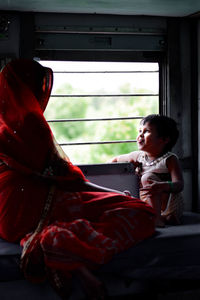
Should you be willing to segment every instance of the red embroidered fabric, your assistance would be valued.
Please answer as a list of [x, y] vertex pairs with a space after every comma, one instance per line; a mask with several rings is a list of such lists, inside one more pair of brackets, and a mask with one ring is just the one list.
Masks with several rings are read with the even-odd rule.
[[[72, 183], [79, 183], [86, 180], [80, 169], [75, 166], [67, 159], [61, 158], [55, 146], [53, 135], [43, 115], [43, 111], [47, 105], [53, 81], [52, 71], [31, 60], [17, 60], [8, 64], [0, 74], [0, 159], [1, 163], [0, 168], [0, 236], [9, 241], [17, 241], [21, 240], [21, 244], [24, 248], [22, 263], [27, 277], [36, 281], [42, 279], [46, 276], [45, 270], [49, 270], [49, 274], [59, 271], [67, 278], [71, 277], [71, 272], [83, 265], [92, 268], [109, 261], [113, 255], [132, 246], [153, 234], [155, 229], [154, 225], [155, 217], [153, 209], [145, 203], [137, 199], [117, 193], [95, 192], [87, 192], [83, 191], [69, 192], [66, 188]], [[54, 186], [53, 193], [50, 187]]]

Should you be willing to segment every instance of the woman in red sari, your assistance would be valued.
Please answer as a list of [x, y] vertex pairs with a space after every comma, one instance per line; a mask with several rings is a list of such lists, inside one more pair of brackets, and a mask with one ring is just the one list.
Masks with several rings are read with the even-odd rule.
[[48, 102], [53, 82], [53, 77], [51, 69], [42, 67], [39, 63], [31, 60], [15, 60], [8, 64], [0, 74], [0, 236], [4, 239], [11, 242], [20, 242], [23, 247], [21, 266], [26, 277], [33, 281], [39, 281], [48, 278], [63, 298], [67, 297], [65, 291], [66, 283], [75, 274], [79, 274], [88, 293], [91, 297], [103, 296], [100, 282], [90, 272], [110, 260], [114, 255], [132, 246], [153, 234], [155, 229], [155, 217], [153, 209], [145, 203], [139, 200], [120, 192], [97, 186], [87, 181], [80, 169], [72, 164], [56, 144], [49, 126], [44, 117], [43, 113]]

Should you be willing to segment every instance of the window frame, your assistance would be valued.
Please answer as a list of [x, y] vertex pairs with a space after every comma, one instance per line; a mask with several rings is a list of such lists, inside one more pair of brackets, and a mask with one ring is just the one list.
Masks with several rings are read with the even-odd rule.
[[[108, 26], [104, 25], [108, 22], [108, 16], [97, 16], [94, 22], [101, 19], [102, 26], [79, 26], [73, 25], [63, 26], [62, 15], [59, 20], [55, 17], [54, 21], [50, 26], [47, 19], [41, 17], [44, 17], [40, 14], [36, 16], [34, 56], [42, 60], [63, 61], [85, 61], [108, 62], [155, 62], [159, 64], [159, 114], [167, 114], [168, 109], [167, 104], [166, 73], [166, 45], [165, 41], [166, 35], [166, 28], [165, 19], [157, 19], [154, 24], [148, 23], [148, 18], [139, 18], [135, 21], [139, 25], [135, 27], [129, 25], [124, 26], [129, 18], [125, 19], [121, 16], [113, 18], [118, 20], [119, 26]], [[86, 23], [93, 17], [89, 15]], [[69, 16], [69, 23], [73, 16]], [[154, 28], [148, 28], [149, 24]], [[78, 21], [79, 16], [76, 17]]]

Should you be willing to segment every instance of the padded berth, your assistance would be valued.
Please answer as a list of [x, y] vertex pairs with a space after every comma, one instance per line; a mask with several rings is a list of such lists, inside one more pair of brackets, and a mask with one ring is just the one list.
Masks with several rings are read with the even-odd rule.
[[[140, 292], [144, 292], [146, 286], [144, 283], [156, 280], [157, 282], [163, 279], [168, 280], [182, 280], [185, 282], [195, 281], [200, 279], [200, 214], [189, 213], [184, 213], [183, 224], [178, 226], [168, 226], [164, 228], [157, 229], [156, 234], [152, 237], [125, 251], [117, 255], [107, 264], [100, 267], [96, 274], [104, 282], [109, 295], [115, 298], [120, 295], [128, 295]], [[0, 300], [20, 299], [24, 299], [28, 297], [29, 300], [36, 299], [47, 299], [56, 300], [60, 299], [47, 283], [37, 285], [30, 283], [25, 280], [20, 272], [19, 265], [21, 250], [20, 245], [9, 243], [1, 239], [0, 242]], [[70, 300], [85, 299], [79, 283], [76, 279], [73, 283], [74, 289]]]

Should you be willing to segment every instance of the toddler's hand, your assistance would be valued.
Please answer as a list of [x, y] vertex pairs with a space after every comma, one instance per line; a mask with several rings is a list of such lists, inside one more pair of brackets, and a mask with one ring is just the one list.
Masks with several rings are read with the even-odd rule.
[[117, 162], [117, 157], [115, 157], [110, 159], [106, 162], [109, 163]]
[[149, 180], [147, 185], [141, 188], [140, 187], [140, 191], [141, 191], [145, 192], [142, 194], [150, 195], [161, 193], [163, 192], [163, 186], [162, 182], [155, 181], [151, 181]]
[[141, 174], [142, 170], [142, 163], [138, 162], [139, 161], [130, 160], [130, 163], [132, 163], [135, 169], [135, 171], [139, 176]]

